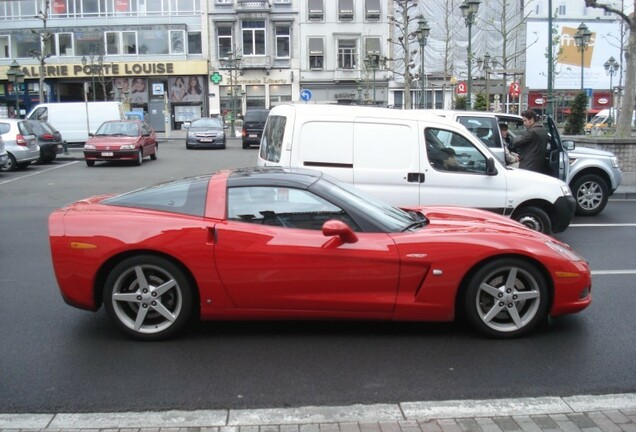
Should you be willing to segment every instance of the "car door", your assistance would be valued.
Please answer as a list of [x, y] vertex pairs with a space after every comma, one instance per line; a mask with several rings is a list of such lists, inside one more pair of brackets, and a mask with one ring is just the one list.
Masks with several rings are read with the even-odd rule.
[[559, 132], [555, 123], [552, 118], [548, 116], [546, 122], [548, 131], [550, 138], [546, 155], [547, 163], [551, 175], [567, 182], [569, 167], [569, 157], [562, 144]]
[[215, 262], [223, 285], [236, 306], [245, 309], [301, 311], [334, 311], [388, 313], [393, 310], [396, 299], [399, 275], [399, 257], [394, 243], [386, 233], [372, 233], [356, 232], [357, 242], [343, 243], [338, 238], [325, 236], [321, 230], [322, 222], [331, 219], [339, 219], [355, 227], [355, 223], [339, 208], [308, 191], [283, 187], [252, 187], [229, 188], [228, 193], [228, 221], [215, 227]]

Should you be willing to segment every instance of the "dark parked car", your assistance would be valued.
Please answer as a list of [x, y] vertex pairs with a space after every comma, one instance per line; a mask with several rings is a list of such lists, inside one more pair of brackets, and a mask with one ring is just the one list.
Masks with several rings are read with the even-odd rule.
[[217, 148], [226, 149], [226, 136], [223, 123], [220, 118], [213, 117], [211, 118], [200, 118], [192, 122], [189, 127], [186, 138], [186, 149], [199, 148]]
[[55, 129], [52, 125], [45, 121], [37, 120], [26, 120], [37, 137], [37, 142], [40, 147], [40, 153], [39, 162], [48, 163], [53, 161], [57, 155], [63, 152], [64, 146], [64, 142], [60, 132]]
[[253, 145], [259, 146], [261, 138], [269, 111], [266, 109], [251, 109], [246, 111], [244, 118], [244, 122], [242, 130], [242, 145], [243, 149], [246, 149]]

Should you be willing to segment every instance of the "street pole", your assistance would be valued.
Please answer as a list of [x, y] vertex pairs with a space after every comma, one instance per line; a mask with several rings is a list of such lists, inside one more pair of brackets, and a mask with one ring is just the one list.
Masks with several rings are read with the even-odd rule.
[[581, 92], [584, 92], [584, 54], [587, 49], [591, 39], [592, 33], [584, 23], [581, 23], [577, 29], [577, 31], [574, 36], [576, 47], [577, 45], [577, 50], [581, 52]]
[[472, 26], [475, 22], [475, 16], [479, 10], [480, 0], [464, 0], [460, 8], [465, 19], [465, 24], [468, 28], [467, 67], [467, 108], [472, 110]]
[[610, 77], [609, 99], [610, 101], [610, 113], [608, 121], [608, 126], [612, 126], [614, 113], [614, 108], [613, 85], [613, 77], [616, 71], [620, 68], [620, 64], [619, 64], [612, 55], [604, 64], [605, 71]]
[[548, 26], [549, 30], [548, 47], [548, 62], [547, 81], [548, 99], [547, 112], [548, 116], [552, 116], [553, 112], [553, 45], [553, 32], [552, 25], [553, 27], [552, 12], [552, 0], [548, 0]]
[[420, 44], [421, 54], [420, 58], [421, 64], [420, 76], [421, 82], [421, 93], [420, 108], [426, 108], [425, 87], [425, 79], [424, 58], [425, 48], [430, 31], [430, 26], [428, 26], [426, 19], [422, 15], [418, 21], [418, 28], [416, 32], [417, 38]]

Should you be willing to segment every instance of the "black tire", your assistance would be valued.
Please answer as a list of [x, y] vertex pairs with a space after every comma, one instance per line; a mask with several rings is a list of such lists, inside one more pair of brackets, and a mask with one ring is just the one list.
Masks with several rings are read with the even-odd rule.
[[6, 172], [15, 171], [17, 168], [17, 164], [15, 158], [11, 153], [7, 153], [8, 157], [6, 163], [1, 168], [0, 166], [0, 171]]
[[249, 149], [250, 146], [248, 145], [250, 144], [244, 143], [242, 145], [243, 150], [244, 149]]
[[157, 160], [158, 156], [158, 144], [155, 144], [154, 148], [154, 152], [150, 155], [150, 159], [153, 160]]
[[526, 334], [547, 321], [549, 310], [549, 292], [547, 282], [542, 272], [532, 263], [520, 258], [506, 258], [493, 261], [480, 268], [470, 279], [464, 293], [463, 304], [467, 320], [477, 331], [490, 337], [503, 339], [521, 336]]
[[87, 166], [90, 167], [94, 167], [95, 165], [95, 161], [93, 160], [85, 160]]
[[552, 226], [550, 217], [544, 210], [538, 207], [529, 206], [527, 207], [521, 208], [515, 211], [513, 215], [513, 219], [521, 223], [525, 226], [533, 230], [541, 232], [545, 234], [552, 234]]
[[140, 148], [137, 154], [137, 157], [134, 163], [136, 167], [137, 166], [141, 166], [143, 162], [143, 150], [141, 149]]
[[601, 212], [607, 204], [609, 196], [609, 187], [607, 183], [602, 177], [595, 174], [586, 174], [576, 179], [572, 184], [571, 189], [576, 201], [576, 214], [583, 216], [593, 216]]
[[181, 331], [193, 315], [193, 292], [188, 279], [177, 265], [167, 259], [150, 255], [141, 255], [124, 260], [113, 268], [106, 280], [103, 292], [104, 305], [110, 319], [127, 335], [140, 340], [159, 340], [168, 338]]
[[186, 149], [189, 150], [193, 148], [190, 144], [186, 144]]
[[31, 164], [31, 162], [26, 162], [24, 163], [16, 163], [16, 165], [17, 169], [22, 170], [24, 170], [28, 168]]

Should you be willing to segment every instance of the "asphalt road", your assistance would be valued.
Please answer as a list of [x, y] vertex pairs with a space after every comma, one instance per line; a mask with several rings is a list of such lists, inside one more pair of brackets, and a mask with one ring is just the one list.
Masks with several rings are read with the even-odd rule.
[[636, 201], [611, 201], [601, 216], [578, 219], [566, 232], [558, 235], [589, 259], [594, 272], [593, 305], [581, 314], [556, 319], [546, 328], [524, 339], [499, 341], [481, 338], [458, 324], [338, 322], [212, 322], [196, 324], [179, 339], [157, 343], [140, 343], [125, 338], [110, 324], [103, 310], [91, 313], [68, 307], [60, 297], [51, 267], [46, 221], [51, 210], [90, 195], [130, 190], [145, 185], [229, 167], [253, 165], [257, 149], [242, 150], [236, 141], [223, 151], [186, 151], [181, 143], [162, 144], [158, 161], [145, 161], [141, 168], [125, 164], [101, 164], [89, 169], [83, 162], [59, 161], [49, 165], [34, 166], [25, 171], [0, 174], [0, 412], [31, 413], [276, 407], [476, 398], [493, 398], [634, 392], [636, 388], [636, 313]]

